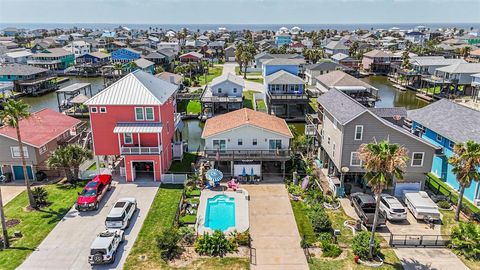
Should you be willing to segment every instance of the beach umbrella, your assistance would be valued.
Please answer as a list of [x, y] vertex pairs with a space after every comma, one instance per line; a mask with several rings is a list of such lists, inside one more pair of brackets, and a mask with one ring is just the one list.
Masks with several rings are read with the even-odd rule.
[[253, 176], [254, 176], [254, 169], [252, 166], [251, 169], [250, 175]]
[[246, 175], [246, 168], [244, 167], [243, 166], [242, 175], [243, 176], [245, 177]]
[[205, 177], [208, 179], [206, 180], [212, 181], [216, 183], [221, 181], [223, 177], [223, 173], [217, 169], [211, 169], [206, 172]]

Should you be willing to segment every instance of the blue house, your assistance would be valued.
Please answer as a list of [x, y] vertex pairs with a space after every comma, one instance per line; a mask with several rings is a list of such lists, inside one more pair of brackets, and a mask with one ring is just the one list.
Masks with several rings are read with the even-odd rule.
[[[408, 116], [412, 121], [412, 132], [434, 144], [442, 147], [444, 155], [439, 155], [434, 157], [431, 172], [439, 177], [454, 189], [459, 190], [459, 186], [455, 175], [452, 171], [452, 167], [448, 162], [448, 158], [453, 155], [453, 146], [457, 143], [463, 143], [469, 140], [480, 142], [480, 111], [478, 111], [450, 101], [446, 99], [442, 99], [423, 108], [409, 111]], [[478, 205], [480, 202], [480, 182], [474, 181], [469, 188], [465, 188], [464, 197]]]
[[81, 56], [77, 57], [76, 61], [77, 63], [78, 64], [88, 64], [94, 66], [102, 66], [109, 63], [110, 61], [110, 55], [102, 52], [90, 52], [92, 53], [87, 53]]
[[112, 62], [117, 63], [115, 62], [127, 63], [139, 59], [141, 56], [141, 52], [134, 50], [130, 48], [122, 48], [112, 52], [111, 55]]
[[282, 34], [277, 34], [275, 37], [275, 45], [278, 47], [282, 47], [283, 45], [287, 45], [287, 46], [291, 44], [292, 42], [292, 38], [290, 34], [284, 33], [280, 33]]
[[155, 63], [144, 58], [141, 58], [134, 61], [135, 65], [136, 63], [137, 68], [142, 70], [153, 75], [155, 74]]

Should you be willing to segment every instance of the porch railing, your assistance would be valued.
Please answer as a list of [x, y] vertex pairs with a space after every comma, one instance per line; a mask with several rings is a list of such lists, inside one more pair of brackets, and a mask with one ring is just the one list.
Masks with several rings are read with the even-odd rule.
[[271, 158], [285, 158], [290, 156], [290, 149], [273, 149], [271, 150], [205, 150], [204, 152], [206, 157], [209, 158], [230, 159], [251, 159], [266, 158], [264, 157]]
[[130, 155], [149, 154], [160, 154], [161, 150], [161, 148], [159, 147], [121, 147], [121, 154], [124, 155]]
[[390, 234], [389, 245], [393, 247], [400, 246], [428, 247], [444, 247], [449, 245], [451, 241], [450, 235], [414, 235]]

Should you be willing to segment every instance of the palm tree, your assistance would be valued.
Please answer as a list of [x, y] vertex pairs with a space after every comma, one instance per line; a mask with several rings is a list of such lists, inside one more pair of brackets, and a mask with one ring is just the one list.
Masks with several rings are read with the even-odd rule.
[[364, 176], [376, 197], [376, 207], [369, 247], [369, 255], [370, 259], [373, 258], [374, 237], [377, 224], [380, 201], [380, 195], [384, 189], [388, 187], [392, 182], [394, 178], [403, 179], [403, 171], [406, 167], [407, 155], [407, 149], [397, 144], [392, 144], [385, 140], [378, 143], [376, 141], [366, 144], [362, 144], [359, 149], [360, 158], [363, 163], [363, 167], [366, 172]]
[[0, 218], [2, 226], [3, 244], [4, 249], [8, 248], [9, 246], [9, 240], [5, 217], [4, 213], [3, 200], [1, 193], [1, 187], [0, 190]]
[[241, 73], [241, 71], [243, 66], [243, 62], [241, 58], [241, 57], [244, 51], [244, 47], [243, 43], [239, 43], [236, 48], [235, 51], [235, 59], [238, 64], [239, 64], [239, 69]]
[[470, 140], [465, 143], [466, 144], [459, 143], [455, 145], [453, 149], [454, 155], [448, 159], [448, 163], [449, 163], [453, 166], [452, 171], [456, 176], [457, 181], [459, 184], [460, 188], [456, 212], [455, 216], [455, 220], [458, 221], [463, 199], [464, 192], [466, 188], [470, 187], [472, 181], [479, 181], [480, 177], [478, 170], [480, 166], [480, 144]]
[[36, 203], [32, 194], [30, 186], [24, 151], [23, 150], [24, 148], [21, 136], [20, 127], [20, 120], [29, 118], [31, 115], [29, 109], [30, 109], [29, 105], [22, 100], [17, 101], [17, 100], [10, 99], [3, 104], [4, 108], [3, 111], [0, 111], [0, 121], [7, 126], [11, 127], [16, 129], [17, 138], [20, 155], [23, 168], [23, 173], [24, 175], [26, 188], [29, 200], [30, 208], [36, 208]]
[[87, 160], [92, 158], [93, 156], [91, 151], [83, 148], [77, 144], [70, 144], [56, 149], [54, 152], [52, 152], [47, 161], [48, 167], [56, 169], [62, 168], [64, 172], [67, 179], [70, 183], [74, 183], [78, 179], [79, 173], [79, 166]]

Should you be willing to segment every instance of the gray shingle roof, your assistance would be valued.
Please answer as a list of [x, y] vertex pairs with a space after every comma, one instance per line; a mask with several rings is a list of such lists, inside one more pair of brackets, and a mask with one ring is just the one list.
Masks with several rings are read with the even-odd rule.
[[270, 65], [299, 65], [305, 63], [305, 60], [303, 59], [296, 59], [298, 58], [291, 59], [277, 58], [273, 58], [275, 59], [271, 59], [263, 61], [263, 65], [265, 66]]
[[475, 110], [453, 102], [446, 99], [442, 99], [422, 108], [408, 111], [408, 117], [414, 121], [434, 131], [440, 135], [456, 142], [464, 142], [468, 140], [473, 140], [480, 143], [480, 111]]
[[323, 94], [317, 99], [318, 103], [334, 117], [339, 123], [343, 125], [356, 117], [362, 113], [366, 111], [366, 108], [342, 92], [336, 89], [332, 89], [327, 92]]
[[456, 73], [458, 74], [463, 73], [470, 74], [479, 73], [480, 71], [480, 63], [457, 63], [455, 64], [435, 69], [438, 71], [449, 73]]
[[229, 81], [242, 87], [245, 87], [245, 83], [244, 79], [239, 76], [236, 75], [231, 73], [227, 73], [213, 79], [210, 84], [212, 86], [216, 85], [225, 81]]
[[266, 77], [265, 80], [267, 84], [304, 84], [304, 83], [303, 79], [290, 73], [283, 70], [280, 70]]
[[304, 68], [308, 70], [329, 71], [339, 69], [343, 70], [350, 69], [348, 68], [332, 61], [326, 60], [328, 61], [317, 62], [319, 63], [309, 65]]
[[370, 108], [368, 109], [376, 115], [383, 118], [390, 118], [396, 115], [400, 116], [401, 117], [406, 117], [407, 115], [407, 111], [405, 107], [394, 107], [390, 108]]
[[22, 76], [31, 75], [48, 71], [47, 69], [32, 66], [19, 64], [2, 64], [4, 65], [0, 65], [0, 75], [20, 75]]

